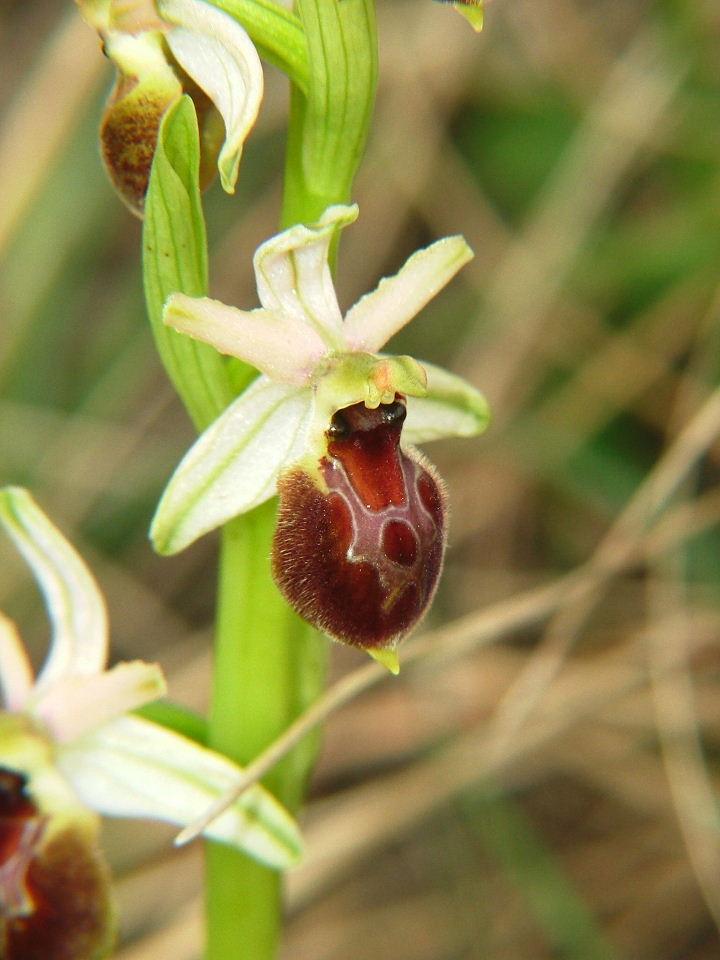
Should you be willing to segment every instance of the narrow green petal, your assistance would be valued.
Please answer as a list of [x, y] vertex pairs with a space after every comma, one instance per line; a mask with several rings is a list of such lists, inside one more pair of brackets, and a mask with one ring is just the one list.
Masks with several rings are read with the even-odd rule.
[[157, 551], [168, 554], [180, 551], [202, 535], [265, 501], [275, 493], [277, 476], [284, 465], [298, 458], [303, 452], [311, 401], [310, 390], [275, 383], [261, 376], [202, 434], [181, 462], [163, 494], [151, 527], [151, 535]]
[[375, 352], [383, 347], [387, 341], [413, 318], [455, 275], [475, 255], [462, 236], [454, 236], [442, 239], [412, 255], [396, 275], [381, 280], [377, 288], [363, 297], [347, 313], [343, 330], [348, 346], [354, 350]]
[[403, 439], [410, 443], [423, 443], [447, 437], [472, 437], [480, 434], [487, 428], [490, 418], [489, 406], [483, 395], [465, 380], [441, 368], [422, 361], [428, 377], [428, 394], [424, 397], [409, 399], [407, 418], [403, 428]]
[[[80, 797], [88, 806], [106, 815], [157, 819], [183, 826], [193, 823], [240, 779], [243, 769], [224, 757], [152, 722], [136, 717], [124, 717], [103, 726], [59, 752], [58, 763]], [[269, 866], [281, 869], [296, 863], [301, 853], [301, 837], [296, 823], [270, 793], [258, 785], [253, 785], [205, 830], [205, 836], [232, 845]]]
[[0, 488], [0, 520], [29, 565], [43, 593], [53, 628], [52, 647], [38, 679], [39, 688], [73, 674], [91, 674], [99, 672], [104, 666], [107, 654], [108, 627], [104, 601], [92, 575], [80, 557], [40, 509], [26, 490], [15, 487]]

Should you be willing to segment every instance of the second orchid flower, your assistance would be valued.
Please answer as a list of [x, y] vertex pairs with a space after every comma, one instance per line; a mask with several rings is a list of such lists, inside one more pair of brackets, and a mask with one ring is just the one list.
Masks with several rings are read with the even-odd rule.
[[[99, 814], [157, 819], [187, 827], [242, 776], [242, 769], [225, 757], [130, 711], [165, 694], [165, 682], [159, 666], [138, 661], [107, 667], [108, 627], [104, 602], [90, 570], [24, 489], [0, 487], [0, 523], [29, 563], [44, 594], [54, 631], [48, 657], [36, 677], [14, 624], [0, 613], [0, 784], [0, 956], [5, 960], [86, 960], [108, 956], [113, 944], [115, 924], [109, 876], [98, 843]], [[205, 836], [236, 847], [271, 867], [285, 868], [299, 859], [301, 842], [297, 825], [286, 811], [260, 785], [255, 785], [208, 828]]]

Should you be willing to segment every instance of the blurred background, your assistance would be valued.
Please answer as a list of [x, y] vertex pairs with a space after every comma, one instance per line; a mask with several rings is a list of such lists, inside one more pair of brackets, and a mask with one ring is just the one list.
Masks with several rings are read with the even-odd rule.
[[[283, 960], [708, 960], [720, 956], [720, 760], [720, 621], [718, 464], [720, 335], [720, 7], [712, 0], [497, 0], [487, 5], [485, 31], [477, 37], [451, 7], [428, 0], [378, 0], [382, 74], [373, 136], [355, 188], [362, 217], [344, 236], [338, 269], [341, 299], [348, 306], [418, 247], [446, 233], [464, 233], [477, 258], [392, 346], [445, 365], [470, 378], [490, 399], [495, 419], [486, 437], [427, 448], [448, 483], [452, 507], [450, 549], [437, 603], [414, 644], [420, 652], [402, 673], [367, 690], [331, 717], [305, 815], [308, 858], [290, 878]], [[109, 601], [115, 658], [159, 659], [177, 701], [203, 711], [209, 674], [216, 541], [211, 536], [172, 560], [154, 557], [145, 534], [158, 494], [194, 434], [154, 354], [143, 306], [139, 260], [140, 224], [115, 200], [97, 158], [96, 129], [111, 76], [93, 35], [66, 0], [3, 0], [0, 19], [0, 481], [25, 484], [93, 566]], [[175, 852], [164, 828], [111, 822], [105, 840], [118, 877], [122, 922], [121, 960], [197, 960], [201, 950], [200, 845]], [[229, 200], [216, 185], [207, 195], [212, 295], [246, 308], [257, 304], [249, 259], [257, 245], [277, 230], [288, 84], [268, 67], [266, 100], [244, 156], [237, 196]], [[40, 657], [48, 636], [43, 611], [27, 573], [4, 541], [0, 546], [0, 606], [19, 621]], [[364, 664], [359, 654], [333, 648], [333, 679]]]

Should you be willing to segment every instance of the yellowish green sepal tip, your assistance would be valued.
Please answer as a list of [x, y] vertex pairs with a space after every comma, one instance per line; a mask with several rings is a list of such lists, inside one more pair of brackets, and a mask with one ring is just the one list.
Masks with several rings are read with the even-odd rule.
[[467, 5], [463, 3], [455, 3], [454, 7], [470, 24], [473, 29], [478, 33], [482, 31], [484, 20], [484, 7], [483, 3]]
[[367, 650], [371, 657], [385, 667], [394, 675], [398, 675], [400, 671], [400, 663], [396, 650], [385, 649]]

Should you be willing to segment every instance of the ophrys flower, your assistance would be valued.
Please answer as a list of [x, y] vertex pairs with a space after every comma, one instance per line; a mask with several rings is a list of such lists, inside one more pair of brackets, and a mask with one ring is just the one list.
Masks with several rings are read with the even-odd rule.
[[173, 294], [166, 305], [165, 322], [257, 367], [263, 374], [210, 426], [186, 455], [165, 491], [153, 523], [152, 536], [160, 552], [178, 552], [202, 534], [280, 492], [280, 505], [273, 564], [277, 583], [293, 607], [330, 636], [364, 649], [393, 666], [395, 647], [425, 612], [438, 582], [445, 540], [445, 508], [442, 487], [434, 470], [410, 444], [448, 436], [473, 436], [486, 428], [489, 410], [480, 393], [457, 376], [406, 356], [386, 356], [376, 352], [438, 292], [473, 255], [462, 237], [447, 237], [414, 254], [394, 277], [386, 278], [342, 317], [330, 273], [327, 254], [336, 231], [356, 219], [357, 207], [330, 207], [314, 226], [296, 225], [261, 245], [253, 260], [261, 308], [244, 312], [210, 299]]

